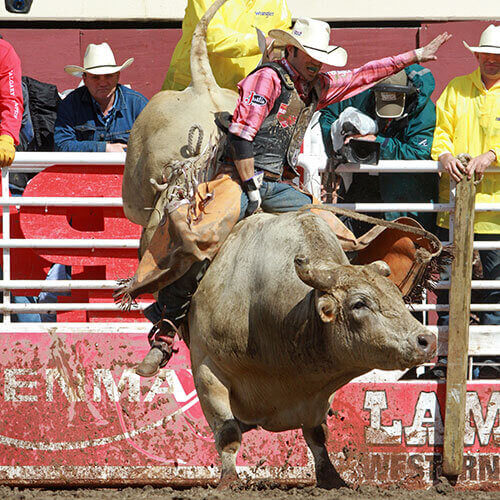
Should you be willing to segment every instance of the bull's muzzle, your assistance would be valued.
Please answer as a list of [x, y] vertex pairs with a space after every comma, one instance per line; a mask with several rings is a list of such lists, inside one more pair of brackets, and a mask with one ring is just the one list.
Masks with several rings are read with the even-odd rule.
[[418, 335], [417, 340], [417, 345], [419, 349], [425, 357], [427, 361], [434, 356], [436, 352], [437, 346], [437, 339], [435, 334], [428, 332], [430, 333], [425, 333]]

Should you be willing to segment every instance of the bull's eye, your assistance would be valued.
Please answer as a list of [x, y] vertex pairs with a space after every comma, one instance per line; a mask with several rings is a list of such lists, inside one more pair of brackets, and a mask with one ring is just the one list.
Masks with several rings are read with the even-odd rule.
[[353, 304], [352, 309], [357, 310], [367, 308], [367, 305], [362, 299], [358, 300]]

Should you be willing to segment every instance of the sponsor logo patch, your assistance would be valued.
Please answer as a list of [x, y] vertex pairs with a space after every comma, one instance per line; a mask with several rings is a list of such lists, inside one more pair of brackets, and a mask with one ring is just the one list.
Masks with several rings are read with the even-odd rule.
[[264, 96], [257, 94], [253, 91], [251, 91], [249, 95], [243, 99], [244, 104], [249, 104], [259, 106], [263, 106], [267, 104], [267, 100]]
[[287, 115], [287, 111], [288, 105], [282, 102], [278, 111], [277, 116], [278, 121], [283, 128], [286, 128], [295, 124], [297, 117], [294, 115]]

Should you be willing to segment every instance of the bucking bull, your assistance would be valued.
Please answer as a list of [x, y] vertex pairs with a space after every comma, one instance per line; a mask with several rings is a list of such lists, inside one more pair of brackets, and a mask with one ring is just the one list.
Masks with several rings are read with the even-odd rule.
[[[221, 486], [237, 482], [236, 458], [244, 431], [258, 427], [275, 432], [300, 428], [314, 457], [317, 485], [329, 488], [342, 483], [330, 460], [325, 445], [327, 434], [326, 418], [334, 392], [354, 378], [375, 368], [388, 370], [409, 368], [427, 361], [436, 353], [436, 337], [422, 326], [406, 309], [400, 290], [387, 278], [391, 272], [387, 263], [379, 260], [365, 265], [351, 265], [337, 237], [325, 220], [307, 209], [283, 215], [255, 214], [236, 224], [210, 265], [193, 298], [183, 337], [190, 349], [194, 382], [204, 414], [215, 436], [215, 443], [222, 462]], [[123, 189], [126, 216], [147, 228], [141, 243], [143, 252], [149, 240], [147, 230], [155, 230], [168, 202], [164, 190], [154, 188], [167, 183], [164, 166], [186, 161], [196, 148], [199, 157], [214, 127], [214, 112], [233, 109], [237, 94], [217, 87], [209, 66], [204, 38], [207, 25], [216, 10], [226, 0], [217, 0], [198, 24], [192, 43], [192, 86], [182, 92], [162, 92], [153, 98], [135, 123], [129, 143]], [[209, 133], [195, 146], [185, 143], [194, 119]]]
[[436, 338], [417, 321], [406, 308], [400, 291], [387, 277], [391, 271], [385, 262], [377, 261], [367, 265], [351, 266], [336, 237], [323, 219], [307, 211], [282, 215], [259, 214], [244, 220], [235, 227], [206, 273], [193, 299], [189, 316], [189, 343], [194, 380], [204, 414], [214, 433], [216, 445], [222, 461], [222, 484], [238, 479], [235, 464], [243, 432], [256, 426], [275, 432], [300, 428], [314, 457], [318, 486], [329, 488], [340, 484], [325, 447], [327, 432], [326, 417], [334, 392], [354, 378], [375, 368], [388, 370], [409, 368], [430, 359], [435, 354]]

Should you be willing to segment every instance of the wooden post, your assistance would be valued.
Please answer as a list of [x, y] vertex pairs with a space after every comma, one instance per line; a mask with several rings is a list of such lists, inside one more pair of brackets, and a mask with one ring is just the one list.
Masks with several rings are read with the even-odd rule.
[[466, 385], [469, 338], [469, 328], [471, 281], [472, 266], [475, 187], [472, 179], [463, 178], [457, 185], [454, 225], [454, 259], [452, 263], [449, 299], [450, 308], [449, 323], [447, 370], [446, 405], [443, 459], [443, 473], [447, 476], [457, 476], [461, 473], [463, 465], [463, 449], [465, 426]]

